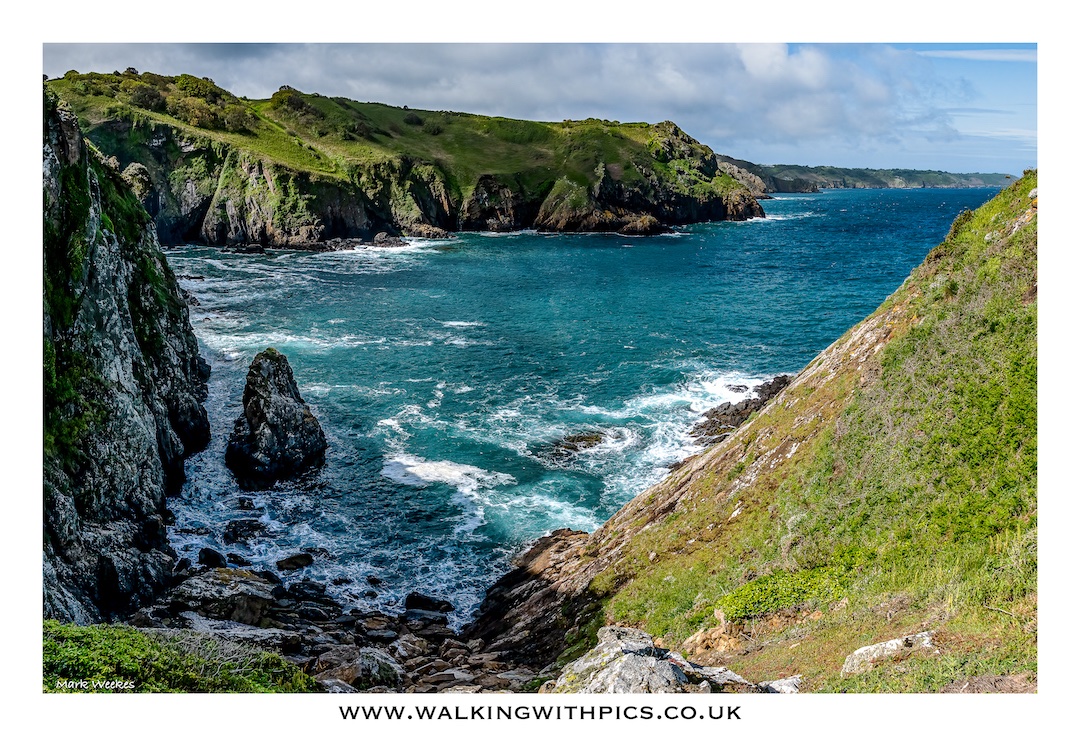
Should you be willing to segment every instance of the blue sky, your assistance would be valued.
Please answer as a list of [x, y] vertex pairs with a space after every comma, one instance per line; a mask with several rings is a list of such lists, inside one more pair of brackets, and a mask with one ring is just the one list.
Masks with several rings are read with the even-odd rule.
[[44, 44], [44, 73], [56, 77], [70, 69], [106, 72], [127, 67], [167, 74], [190, 73], [211, 78], [240, 96], [267, 97], [284, 83], [305, 91], [425, 109], [443, 109], [543, 120], [594, 117], [625, 121], [670, 119], [719, 152], [757, 162], [1018, 173], [1036, 165], [1036, 45], [982, 44], [561, 44]]

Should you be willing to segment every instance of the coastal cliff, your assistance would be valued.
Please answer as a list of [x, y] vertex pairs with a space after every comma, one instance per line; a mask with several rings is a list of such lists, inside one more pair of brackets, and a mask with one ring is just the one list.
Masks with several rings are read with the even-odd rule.
[[[569, 663], [593, 646], [600, 626], [630, 626], [645, 629], [660, 646], [675, 649], [703, 664], [730, 666], [749, 678], [803, 674], [807, 690], [936, 691], [1033, 689], [1036, 654], [1036, 441], [1037, 177], [1031, 171], [985, 206], [959, 215], [948, 236], [881, 307], [826, 349], [763, 408], [717, 445], [679, 465], [665, 480], [637, 496], [593, 534], [561, 529], [539, 540], [489, 592], [477, 618], [463, 633], [532, 667]], [[875, 651], [905, 653], [872, 663], [863, 660]]]
[[748, 187], [757, 197], [765, 197], [773, 193], [812, 193], [827, 189], [953, 188], [1004, 187], [1015, 181], [1013, 176], [1000, 173], [953, 173], [936, 170], [847, 168], [831, 166], [763, 165], [718, 154], [717, 161], [722, 168]]
[[276, 247], [320, 249], [336, 238], [371, 240], [378, 233], [438, 238], [457, 230], [503, 231], [530, 228], [549, 231], [597, 231], [644, 235], [668, 231], [671, 226], [713, 220], [742, 220], [765, 215], [747, 188], [719, 167], [714, 153], [671, 123], [624, 123], [595, 119], [546, 123], [438, 111], [422, 111], [304, 93], [285, 86], [266, 101], [240, 99], [208, 80], [185, 75], [170, 77], [130, 70], [109, 75], [69, 73], [48, 87], [73, 107], [88, 138], [131, 177], [165, 244], [199, 242], [216, 245], [258, 244]]
[[183, 458], [209, 443], [209, 426], [203, 405], [209, 368], [199, 355], [183, 297], [159, 247], [155, 229], [124, 178], [84, 142], [74, 114], [45, 91], [43, 116], [44, 274], [43, 306], [44, 398], [43, 531], [44, 617], [82, 623], [106, 620], [148, 603], [164, 586], [174, 561], [166, 540], [166, 495], [178, 490], [184, 478]]

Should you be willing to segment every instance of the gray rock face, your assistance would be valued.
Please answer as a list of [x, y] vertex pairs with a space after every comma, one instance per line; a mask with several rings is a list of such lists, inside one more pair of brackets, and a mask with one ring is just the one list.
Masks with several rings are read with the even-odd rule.
[[388, 687], [393, 688], [399, 686], [405, 673], [404, 669], [395, 659], [385, 652], [376, 648], [348, 645], [336, 647], [320, 655], [314, 666], [315, 675], [317, 680], [341, 681], [358, 690], [364, 690], [376, 687]]
[[255, 357], [249, 370], [243, 396], [243, 412], [236, 422], [226, 450], [225, 462], [239, 480], [259, 484], [285, 478], [322, 463], [327, 445], [321, 426], [299, 394], [291, 368], [285, 356], [273, 348], [268, 348]]
[[798, 687], [785, 680], [786, 689], [768, 688], [751, 683], [726, 668], [700, 666], [689, 662], [677, 653], [655, 646], [647, 633], [636, 629], [605, 626], [598, 631], [598, 644], [584, 656], [566, 666], [554, 684], [544, 687], [544, 692], [567, 693], [687, 693], [730, 692], [791, 692]]
[[46, 95], [43, 143], [43, 173], [45, 394], [43, 616], [85, 624], [125, 614], [149, 602], [162, 589], [173, 562], [165, 534], [165, 497], [183, 484], [183, 458], [209, 443], [209, 425], [203, 405], [209, 368], [201, 359], [188, 319], [188, 309], [159, 246], [153, 225], [122, 177], [96, 159], [84, 143], [75, 116]]
[[871, 670], [876, 662], [900, 654], [909, 653], [920, 649], [938, 653], [932, 642], [933, 631], [924, 631], [918, 633], [879, 643], [860, 648], [846, 658], [841, 670], [842, 675], [860, 674]]
[[272, 585], [254, 573], [244, 570], [217, 568], [188, 579], [171, 591], [165, 602], [170, 609], [181, 611], [192, 611], [203, 617], [223, 621], [232, 621], [253, 626], [257, 626], [275, 602]]

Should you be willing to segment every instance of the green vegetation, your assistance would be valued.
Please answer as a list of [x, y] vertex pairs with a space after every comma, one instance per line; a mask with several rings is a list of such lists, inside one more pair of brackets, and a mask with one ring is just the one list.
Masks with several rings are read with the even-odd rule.
[[[677, 648], [692, 633], [715, 626], [717, 608], [749, 638], [745, 649], [716, 659], [752, 679], [803, 673], [811, 690], [933, 691], [965, 676], [1036, 673], [1037, 410], [1037, 214], [1029, 193], [1038, 185], [1035, 171], [1027, 174], [978, 211], [959, 216], [948, 237], [860, 329], [880, 329], [881, 347], [862, 362], [848, 360], [791, 389], [716, 451], [708, 473], [691, 481], [673, 512], [650, 518], [666, 496], [663, 486], [637, 505], [650, 526], [619, 535], [619, 561], [592, 580], [591, 591], [605, 600], [606, 620], [639, 626]], [[843, 678], [838, 673], [845, 656], [863, 645], [932, 628], [940, 655], [922, 655], [881, 664], [868, 674]], [[591, 542], [594, 555], [616, 542], [600, 538]], [[766, 616], [786, 612], [786, 624], [766, 623]], [[785, 462], [766, 462], [777, 453]]]
[[[548, 194], [561, 185], [576, 188], [572, 200], [579, 206], [606, 210], [625, 190], [636, 193], [627, 200], [646, 201], [662, 190], [697, 201], [714, 201], [742, 188], [734, 179], [718, 172], [713, 152], [668, 122], [653, 125], [600, 120], [537, 122], [441, 111], [413, 110], [306, 93], [284, 86], [267, 100], [238, 99], [209, 80], [186, 75], [170, 77], [128, 70], [117, 74], [75, 73], [48, 82], [48, 87], [72, 106], [89, 138], [124, 166], [134, 161], [143, 164], [159, 187], [166, 182], [165, 207], [180, 211], [179, 198], [213, 197], [223, 177], [255, 185], [250, 169], [235, 171], [236, 162], [260, 163], [264, 172], [294, 182], [309, 197], [320, 181], [349, 188], [350, 197], [374, 201], [379, 217], [405, 225], [423, 222], [454, 228], [459, 210], [483, 180], [495, 181], [519, 197], [526, 211], [566, 212], [567, 196], [545, 204]], [[311, 201], [294, 212], [303, 225], [310, 225], [316, 205]]]
[[773, 191], [810, 191], [813, 187], [826, 188], [903, 188], [946, 187], [1005, 187], [1015, 181], [1015, 177], [1001, 173], [952, 173], [934, 170], [846, 168], [830, 166], [774, 165], [761, 165], [721, 155], [723, 160], [734, 164], [764, 179]]
[[[277, 655], [246, 645], [226, 641], [207, 634], [178, 630], [141, 630], [115, 625], [78, 626], [47, 620], [43, 622], [43, 692], [194, 692], [217, 693], [266, 692], [286, 693], [317, 692], [319, 688], [313, 679]], [[95, 683], [130, 683], [132, 687], [95, 687]], [[69, 685], [82, 681], [89, 683], [85, 689]]]
[[840, 598], [845, 587], [845, 575], [832, 568], [814, 568], [795, 571], [779, 570], [754, 580], [715, 601], [729, 619], [735, 620], [755, 617], [795, 607], [809, 601], [827, 603]]

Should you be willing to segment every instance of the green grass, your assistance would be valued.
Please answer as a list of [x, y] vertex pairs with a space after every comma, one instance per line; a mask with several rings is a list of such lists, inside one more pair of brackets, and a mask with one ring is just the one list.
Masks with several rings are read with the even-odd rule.
[[[149, 73], [112, 75], [72, 73], [48, 83], [48, 87], [73, 107], [89, 136], [124, 162], [139, 160], [153, 173], [157, 164], [145, 151], [156, 126], [168, 126], [190, 138], [213, 143], [216, 157], [225, 157], [223, 145], [306, 175], [356, 183], [370, 193], [369, 185], [388, 162], [405, 169], [419, 163], [431, 167], [456, 202], [468, 197], [481, 175], [515, 181], [527, 200], [539, 205], [561, 179], [587, 189], [598, 180], [598, 163], [607, 165], [608, 174], [626, 186], [650, 188], [649, 178], [678, 192], [701, 198], [722, 195], [742, 186], [729, 177], [716, 175], [711, 150], [683, 134], [672, 124], [621, 123], [600, 120], [537, 122], [442, 111], [414, 110], [282, 89], [267, 100], [240, 100], [208, 81], [188, 76], [166, 77]], [[199, 161], [199, 153], [189, 156], [171, 153], [184, 164], [172, 176], [213, 184], [206, 176], [220, 161]], [[228, 111], [243, 107], [243, 125], [228, 125]], [[155, 94], [161, 95], [160, 105], [146, 100]], [[110, 123], [125, 120], [126, 129]]]
[[[890, 324], [891, 339], [859, 369], [854, 362], [827, 380], [793, 387], [717, 450], [710, 472], [691, 482], [679, 505], [624, 542], [617, 563], [592, 579], [592, 592], [604, 599], [607, 620], [641, 627], [675, 647], [693, 632], [716, 625], [715, 609], [758, 630], [754, 646], [723, 661], [747, 677], [770, 678], [801, 672], [812, 690], [933, 691], [963, 676], [1036, 672], [1037, 530], [1037, 302], [1035, 298], [1037, 229], [1027, 194], [1038, 184], [1035, 172], [1031, 172], [977, 211], [960, 216], [948, 237], [873, 316]], [[865, 675], [842, 679], [838, 672], [845, 656], [860, 646], [926, 629], [939, 631], [942, 655], [887, 663]], [[817, 619], [771, 632], [754, 623], [776, 612], [819, 610]], [[663, 486], [639, 506], [643, 521], [664, 498]], [[760, 464], [777, 447], [792, 457], [773, 466]], [[590, 540], [594, 555], [623, 538]]]
[[[185, 692], [218, 693], [267, 692], [283, 693], [320, 691], [313, 679], [277, 655], [246, 645], [232, 643], [209, 635], [186, 631], [154, 632], [116, 625], [79, 626], [48, 620], [43, 622], [43, 692]], [[131, 683], [110, 689], [97, 683]], [[72, 687], [71, 682], [88, 682], [88, 688]]]

